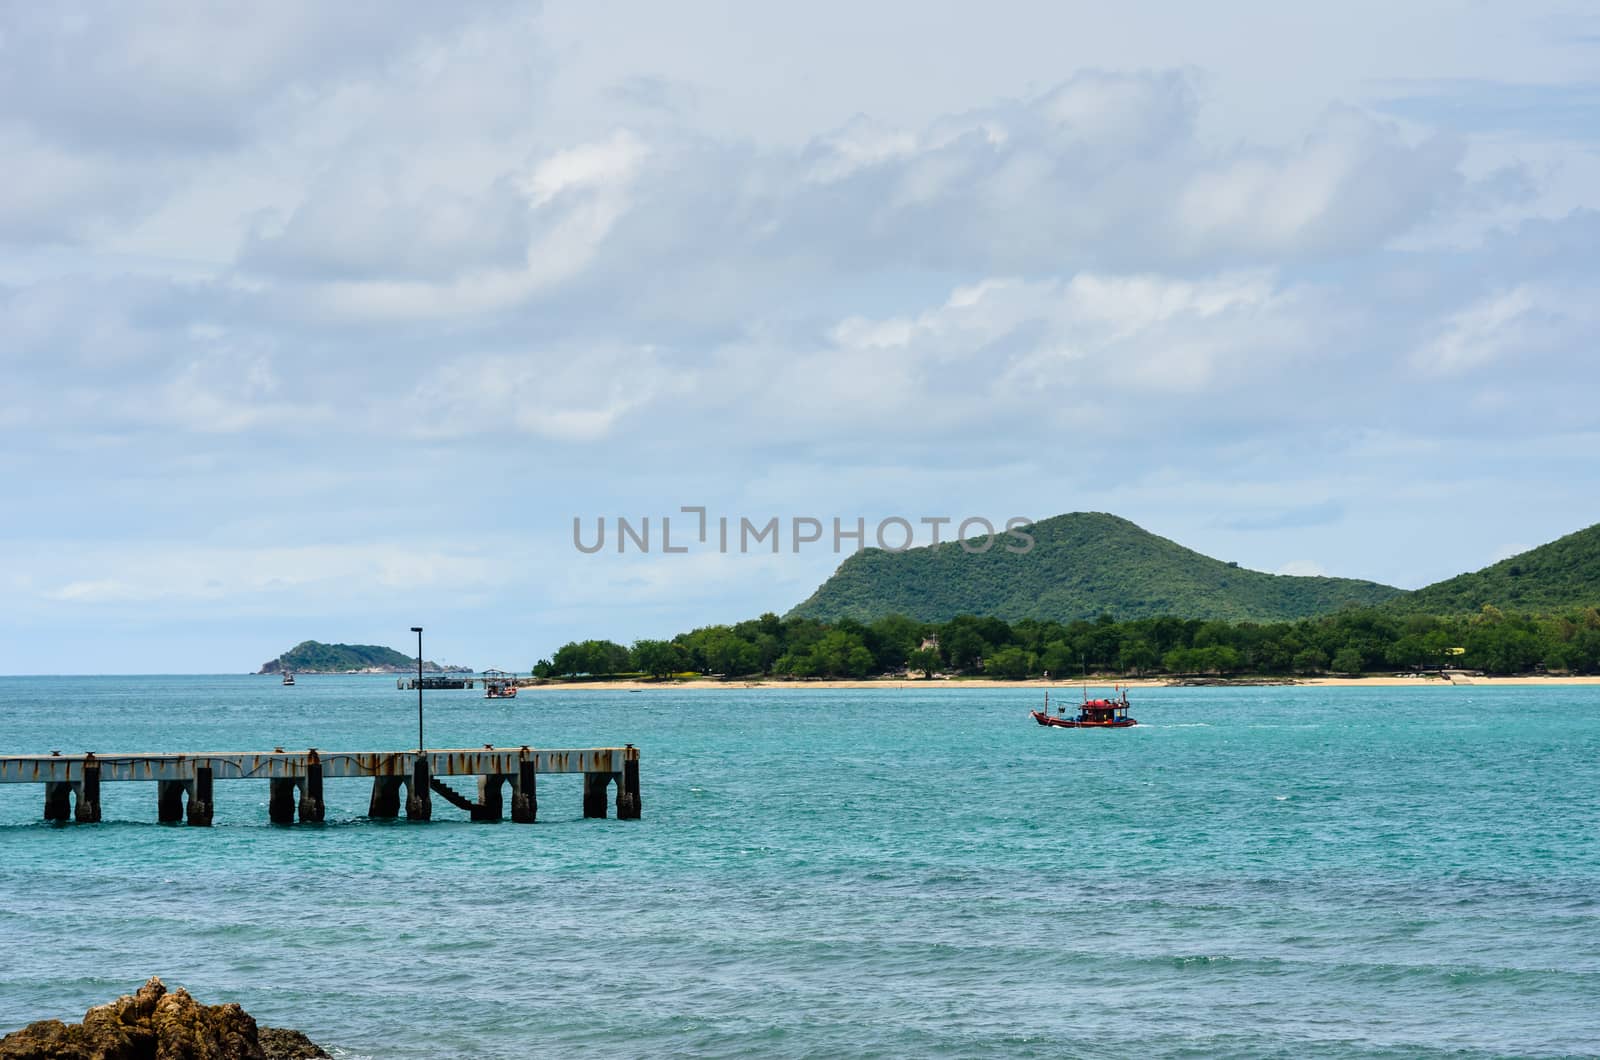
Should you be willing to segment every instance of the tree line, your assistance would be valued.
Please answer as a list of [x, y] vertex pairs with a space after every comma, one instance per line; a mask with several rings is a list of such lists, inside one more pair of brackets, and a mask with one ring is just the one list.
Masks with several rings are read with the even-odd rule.
[[1486, 606], [1471, 616], [1397, 615], [1381, 611], [1352, 609], [1317, 618], [1276, 624], [1162, 617], [1117, 621], [1107, 613], [1095, 620], [1064, 623], [1026, 619], [1011, 623], [992, 617], [959, 616], [946, 623], [928, 623], [895, 614], [870, 623], [779, 617], [770, 613], [738, 624], [703, 627], [667, 640], [642, 639], [628, 647], [606, 640], [572, 641], [533, 667], [535, 676], [560, 678], [638, 674], [659, 678], [684, 675], [862, 678], [910, 671], [1018, 679], [1045, 675], [1066, 679], [1081, 673], [1146, 675], [1282, 675], [1353, 674], [1452, 667], [1505, 675], [1541, 672], [1600, 673], [1600, 612], [1592, 607], [1561, 614], [1517, 614]]

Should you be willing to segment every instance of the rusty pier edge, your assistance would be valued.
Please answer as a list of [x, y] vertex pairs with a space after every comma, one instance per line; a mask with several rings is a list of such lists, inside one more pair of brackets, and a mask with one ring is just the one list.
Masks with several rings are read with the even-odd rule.
[[[397, 819], [403, 806], [407, 820], [432, 820], [434, 792], [476, 821], [504, 820], [508, 786], [511, 822], [535, 824], [538, 810], [538, 774], [580, 773], [583, 777], [583, 816], [606, 818], [609, 788], [615, 784], [616, 819], [637, 821], [641, 816], [639, 749], [629, 744], [610, 748], [545, 749], [529, 746], [387, 752], [324, 752], [317, 749], [247, 753], [117, 754], [0, 755], [0, 783], [32, 783], [44, 785], [44, 820], [59, 824], [100, 822], [102, 783], [142, 781], [155, 783], [157, 821], [210, 827], [214, 818], [216, 784], [227, 780], [266, 781], [269, 821], [281, 825], [322, 823], [326, 815], [323, 791], [325, 778], [370, 778], [372, 786], [367, 816], [373, 819]], [[454, 776], [477, 777], [476, 799], [466, 797], [437, 778]]]

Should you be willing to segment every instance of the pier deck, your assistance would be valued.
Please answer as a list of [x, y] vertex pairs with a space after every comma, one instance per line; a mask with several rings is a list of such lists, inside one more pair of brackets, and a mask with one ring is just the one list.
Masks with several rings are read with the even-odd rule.
[[[100, 785], [106, 782], [155, 781], [159, 821], [210, 825], [214, 781], [260, 779], [269, 781], [269, 815], [275, 823], [291, 823], [297, 808], [301, 822], [321, 822], [324, 814], [322, 787], [325, 778], [373, 778], [369, 817], [398, 817], [402, 787], [408, 819], [431, 819], [431, 791], [469, 812], [473, 820], [501, 820], [504, 785], [512, 786], [512, 821], [531, 824], [536, 818], [536, 776], [541, 773], [583, 773], [585, 817], [606, 817], [607, 786], [617, 783], [617, 818], [639, 818], [639, 751], [630, 744], [619, 748], [545, 749], [485, 746], [480, 748], [366, 752], [283, 751], [244, 752], [0, 755], [0, 783], [44, 783], [46, 821], [100, 821]], [[478, 776], [478, 800], [469, 800], [438, 782], [437, 776]]]

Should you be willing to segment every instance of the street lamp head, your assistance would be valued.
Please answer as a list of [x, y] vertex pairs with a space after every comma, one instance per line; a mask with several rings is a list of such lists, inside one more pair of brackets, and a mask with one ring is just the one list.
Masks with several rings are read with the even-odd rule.
[[423, 627], [410, 627], [410, 631], [420, 633], [423, 631]]

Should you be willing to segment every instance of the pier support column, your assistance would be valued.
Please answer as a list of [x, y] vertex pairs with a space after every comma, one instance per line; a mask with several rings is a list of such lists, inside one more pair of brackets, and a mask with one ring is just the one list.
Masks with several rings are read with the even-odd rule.
[[323, 795], [323, 768], [314, 748], [308, 756], [307, 774], [302, 788], [299, 803], [299, 818], [302, 823], [322, 823], [325, 818], [325, 805]]
[[373, 777], [373, 786], [369, 808], [368, 817], [376, 819], [392, 819], [398, 817], [400, 810], [400, 790], [404, 778], [399, 776], [380, 776]]
[[509, 778], [504, 774], [489, 774], [478, 777], [478, 799], [472, 811], [472, 821], [502, 821], [504, 807], [503, 786]]
[[536, 821], [537, 807], [535, 762], [523, 761], [519, 765], [519, 771], [513, 781], [513, 790], [511, 818], [514, 823], [532, 823]]
[[186, 794], [193, 800], [192, 781], [180, 780], [157, 780], [158, 808], [158, 822], [163, 823], [181, 823], [184, 818], [184, 799]]
[[426, 821], [431, 819], [430, 771], [427, 759], [419, 756], [415, 761], [406, 804], [406, 815], [408, 819]]
[[605, 818], [607, 814], [606, 798], [607, 786], [612, 775], [608, 773], [584, 773], [583, 813], [585, 818]]
[[272, 823], [285, 825], [294, 823], [297, 790], [300, 782], [295, 777], [274, 777], [269, 780], [270, 787], [269, 800], [269, 817]]
[[211, 826], [214, 812], [213, 793], [213, 769], [209, 766], [197, 768], [187, 807], [188, 825], [207, 827]]
[[83, 771], [83, 779], [77, 793], [76, 820], [80, 823], [97, 823], [101, 822], [100, 789], [101, 774], [99, 764], [92, 762], [86, 762]]
[[72, 818], [72, 799], [74, 783], [65, 781], [45, 782], [44, 821], [65, 823]]
[[618, 778], [617, 807], [617, 819], [622, 820], [638, 820], [641, 816], [640, 784], [639, 777], [639, 763], [635, 760], [629, 760], [624, 763], [624, 771]]

